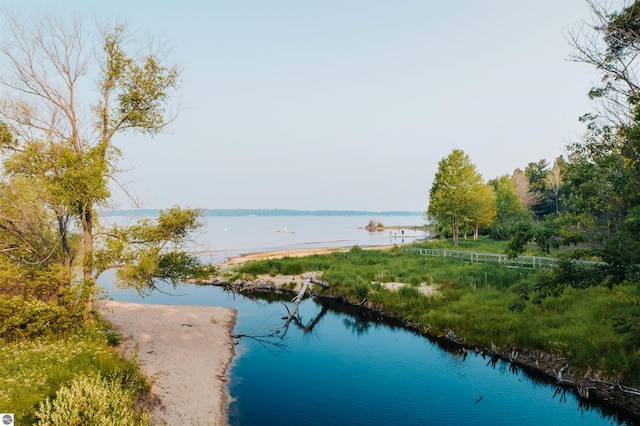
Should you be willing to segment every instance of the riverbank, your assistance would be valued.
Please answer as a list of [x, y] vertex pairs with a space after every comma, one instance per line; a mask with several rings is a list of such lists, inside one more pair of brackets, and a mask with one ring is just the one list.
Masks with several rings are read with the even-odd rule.
[[151, 425], [191, 424], [198, 425], [223, 425], [227, 423], [227, 409], [229, 402], [226, 376], [234, 355], [234, 344], [231, 337], [236, 319], [236, 313], [233, 309], [217, 307], [139, 304], [111, 301], [100, 301], [97, 307], [103, 318], [112, 324], [121, 332], [123, 340], [119, 347], [124, 356], [137, 359], [143, 372], [152, 383], [150, 403], [152, 412]]
[[[550, 327], [561, 319], [565, 322], [590, 324], [587, 331], [569, 327], [562, 330], [570, 335], [580, 336], [593, 335], [593, 315], [583, 307], [593, 307], [593, 296], [604, 303], [614, 303], [613, 297], [606, 289], [598, 288], [582, 291], [568, 290], [561, 301], [566, 304], [564, 311], [559, 313], [553, 306], [532, 306], [523, 314], [503, 309], [510, 298], [509, 289], [514, 277], [498, 275], [513, 269], [482, 269], [480, 276], [475, 269], [469, 268], [463, 277], [473, 277], [473, 283], [460, 284], [442, 274], [435, 260], [429, 260], [428, 283], [448, 282], [444, 289], [449, 296], [444, 303], [432, 303], [425, 299], [413, 298], [411, 292], [405, 291], [405, 297], [385, 296], [378, 291], [383, 285], [373, 276], [383, 270], [388, 277], [404, 276], [406, 286], [411, 280], [405, 271], [419, 268], [404, 258], [394, 265], [390, 261], [365, 256], [365, 251], [356, 251], [348, 260], [355, 265], [344, 273], [344, 262], [336, 261], [334, 266], [323, 266], [326, 276], [331, 276], [336, 287], [325, 296], [369, 310], [377, 316], [394, 319], [408, 329], [445, 344], [465, 357], [473, 354], [493, 360], [502, 359], [517, 369], [523, 369], [561, 389], [573, 388], [586, 408], [592, 402], [614, 410], [634, 424], [640, 421], [640, 390], [625, 386], [634, 383], [614, 375], [608, 376], [588, 359], [566, 357], [576, 346], [567, 346], [566, 351], [531, 349], [525, 343], [515, 344], [507, 342], [520, 342], [518, 334], [547, 333], [549, 339], [558, 339], [557, 326]], [[233, 280], [231, 287], [238, 291], [249, 290], [296, 291], [308, 275], [301, 271], [301, 261], [290, 262], [282, 261], [256, 268], [250, 265], [245, 275], [237, 281], [232, 266], [212, 284], [225, 285], [225, 280]], [[474, 324], [487, 324], [483, 330], [499, 330], [490, 333], [504, 333], [505, 337], [493, 344], [493, 339], [482, 339], [484, 335], [472, 333], [477, 329], [465, 323], [470, 316]], [[358, 277], [366, 277], [374, 283], [367, 289], [349, 287], [349, 274], [358, 266]], [[278, 257], [296, 257], [296, 253], [258, 253], [250, 260], [271, 259]], [[578, 346], [602, 354], [611, 354], [596, 341]], [[518, 333], [507, 333], [509, 327], [503, 324], [521, 324], [514, 328]], [[274, 275], [273, 270], [290, 272], [298, 275]], [[611, 332], [605, 325], [599, 334], [610, 336]], [[445, 266], [458, 272], [458, 264]], [[373, 263], [370, 272], [361, 267]], [[452, 312], [460, 316], [456, 318], [447, 317]], [[558, 299], [549, 299], [549, 304], [558, 303]], [[415, 282], [411, 290], [419, 291]], [[318, 262], [309, 262], [316, 269]], [[484, 283], [488, 273], [491, 281]], [[417, 260], [424, 270], [424, 262]], [[603, 340], [611, 342], [615, 336]], [[532, 323], [524, 326], [521, 321]], [[592, 369], [584, 365], [595, 365]]]

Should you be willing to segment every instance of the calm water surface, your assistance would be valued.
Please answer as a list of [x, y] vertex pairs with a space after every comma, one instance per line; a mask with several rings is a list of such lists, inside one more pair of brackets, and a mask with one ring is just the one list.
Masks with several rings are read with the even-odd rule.
[[[369, 318], [360, 310], [336, 305], [332, 302], [308, 299], [300, 305], [301, 322], [282, 329], [286, 312], [282, 300], [290, 306], [290, 296], [283, 298], [269, 294], [258, 295], [255, 300], [233, 295], [217, 287], [180, 286], [172, 292], [181, 296], [171, 296], [159, 293], [140, 299], [134, 292], [115, 289], [108, 274], [100, 282], [115, 300], [149, 303], [224, 306], [237, 309], [238, 318], [235, 332], [252, 336], [240, 339], [230, 376], [229, 388], [232, 398], [229, 421], [233, 425], [470, 425], [591, 425], [628, 424], [597, 408], [581, 406], [573, 393], [560, 391], [556, 386], [539, 382], [504, 362], [472, 354], [465, 358], [455, 351], [449, 352], [425, 338], [374, 318]], [[322, 231], [323, 227], [312, 222], [311, 229], [304, 234], [322, 234], [318, 241], [339, 241], [339, 232]], [[264, 236], [277, 231], [279, 224], [265, 224]], [[359, 234], [345, 225], [345, 235]], [[276, 237], [276, 245], [288, 246]]]
[[[213, 287], [179, 286], [173, 296], [157, 293], [141, 300], [134, 292], [114, 289], [109, 283], [103, 282], [113, 299], [132, 302], [223, 306], [238, 309], [238, 318], [235, 332], [253, 336], [240, 339], [230, 377], [229, 388], [232, 398], [229, 421], [233, 425], [509, 425], [607, 425], [627, 424], [595, 408], [582, 407], [571, 392], [556, 393], [556, 386], [538, 382], [506, 363], [473, 354], [463, 358], [459, 353], [447, 351], [425, 338], [392, 325], [366, 318], [362, 312], [326, 301], [305, 300], [300, 306], [301, 324], [282, 329], [286, 312], [281, 300], [290, 305], [290, 296], [283, 299], [269, 294], [260, 295], [254, 300]], [[268, 336], [277, 330], [281, 331], [274, 337]]]

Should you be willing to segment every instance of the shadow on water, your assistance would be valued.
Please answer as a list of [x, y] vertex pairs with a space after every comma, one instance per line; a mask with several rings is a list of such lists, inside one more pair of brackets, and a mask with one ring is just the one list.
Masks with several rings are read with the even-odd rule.
[[[384, 317], [380, 313], [329, 298], [316, 298], [304, 301], [303, 313], [290, 318], [291, 293], [255, 292], [233, 296], [272, 310], [279, 305], [269, 322], [262, 322], [247, 332], [238, 333], [236, 337], [253, 343], [242, 350], [233, 372], [231, 391], [233, 399], [229, 420], [231, 424], [266, 424], [303, 421], [307, 424], [469, 424], [488, 422], [494, 424], [543, 424], [610, 424], [633, 425], [634, 421], [601, 404], [593, 404], [581, 398], [570, 388], [556, 385], [548, 376], [484, 352], [468, 350], [456, 342], [424, 335], [409, 327], [400, 319]], [[370, 389], [360, 389], [362, 396], [349, 395], [325, 401], [343, 417], [322, 416], [312, 420], [305, 416], [304, 410], [313, 410], [317, 395], [331, 393], [342, 385], [340, 374], [347, 380], [351, 370], [366, 362], [371, 362], [355, 375], [359, 378], [373, 376], [382, 364], [385, 378], [410, 373], [405, 382], [389, 383], [389, 391], [401, 395], [385, 396], [385, 407], [398, 411], [394, 416], [375, 414], [356, 421], [348, 417], [358, 412], [358, 405], [371, 410], [370, 404], [379, 404]], [[454, 386], [479, 388], [468, 403], [475, 407], [494, 404], [488, 411], [471, 414], [445, 408], [452, 401], [446, 396], [423, 413], [414, 414], [425, 404], [413, 398], [422, 393], [424, 384], [433, 381], [432, 373], [421, 370], [437, 369], [443, 387]], [[266, 393], [282, 391], [275, 382], [291, 380], [297, 375], [294, 387], [316, 389], [307, 391], [309, 400], [300, 414], [280, 406], [258, 405], [255, 398], [264, 399]], [[388, 347], [388, 335], [377, 342], [376, 334], [390, 334], [394, 336], [414, 336], [413, 341], [396, 344], [408, 351], [425, 351], [424, 346], [434, 347], [447, 357], [435, 356], [436, 367], [420, 365], [435, 362], [428, 353], [422, 358], [404, 360], [405, 352]], [[362, 349], [349, 348], [353, 340], [374, 341], [367, 347], [371, 360], [363, 359]], [[546, 406], [574, 407], [573, 414], [562, 412], [562, 419], [555, 413], [543, 414]], [[313, 371], [317, 369], [339, 377], [328, 385], [324, 377], [318, 379]], [[262, 384], [253, 381], [257, 376], [267, 374], [255, 365], [270, 369], [270, 377]], [[283, 365], [276, 367], [267, 357], [286, 358]], [[336, 340], [329, 349], [318, 341]], [[505, 387], [494, 395], [488, 390], [493, 387]], [[464, 378], [459, 384], [447, 385], [446, 381], [459, 382], [457, 374]], [[281, 395], [286, 400], [293, 398], [288, 390]], [[509, 412], [513, 402], [524, 406]], [[510, 396], [510, 392], [522, 392], [522, 398]], [[463, 391], [453, 391], [452, 395], [462, 398]], [[447, 372], [448, 364], [454, 365], [456, 372]], [[256, 396], [254, 387], [262, 388], [264, 392]], [[256, 343], [266, 350], [260, 351], [253, 349]], [[529, 417], [522, 415], [531, 405]], [[375, 386], [387, 386], [375, 379]], [[410, 379], [412, 375], [418, 376], [417, 382]], [[413, 411], [414, 416], [407, 416], [406, 411]], [[295, 353], [308, 358], [300, 360]], [[434, 409], [440, 410], [443, 414], [434, 414]], [[429, 416], [429, 422], [423, 423], [425, 416]], [[238, 327], [247, 326], [240, 320]], [[361, 398], [369, 402], [354, 401]], [[345, 356], [336, 356], [335, 351]], [[407, 371], [393, 371], [399, 368]]]

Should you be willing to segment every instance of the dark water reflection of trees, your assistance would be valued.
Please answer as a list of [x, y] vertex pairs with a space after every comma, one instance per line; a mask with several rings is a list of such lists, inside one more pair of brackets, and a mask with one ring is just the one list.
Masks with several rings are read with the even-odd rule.
[[[535, 384], [554, 385], [555, 389], [552, 398], [557, 399], [561, 402], [566, 402], [568, 395], [576, 396], [575, 392], [570, 388], [563, 386], [557, 386], [555, 380], [539, 372], [502, 359], [498, 356], [492, 355], [479, 351], [470, 350], [451, 340], [425, 335], [405, 325], [402, 319], [385, 316], [378, 312], [352, 305], [346, 304], [340, 300], [321, 297], [313, 298], [316, 306], [320, 308], [311, 318], [304, 318], [298, 314], [291, 318], [287, 316], [293, 293], [282, 293], [258, 291], [236, 296], [247, 298], [258, 304], [264, 303], [269, 304], [282, 303], [282, 317], [277, 321], [269, 326], [267, 330], [259, 330], [243, 336], [256, 340], [271, 353], [276, 354], [280, 350], [286, 350], [287, 346], [286, 341], [290, 327], [294, 327], [304, 334], [313, 335], [319, 325], [328, 313], [340, 314], [345, 329], [350, 331], [357, 336], [363, 336], [381, 327], [388, 327], [392, 329], [400, 329], [406, 332], [419, 335], [445, 352], [460, 359], [464, 362], [469, 355], [486, 359], [485, 366], [498, 371], [504, 375], [508, 374], [523, 377]], [[582, 412], [593, 410], [599, 411], [605, 416], [618, 420], [622, 424], [636, 424], [633, 419], [624, 419], [615, 410], [601, 404], [595, 404], [578, 398], [579, 404], [578, 409]]]

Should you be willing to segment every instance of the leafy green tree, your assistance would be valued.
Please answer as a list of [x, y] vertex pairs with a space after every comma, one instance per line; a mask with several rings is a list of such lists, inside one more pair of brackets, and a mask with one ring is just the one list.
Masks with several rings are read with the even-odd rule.
[[551, 191], [548, 185], [549, 163], [544, 159], [543, 159], [536, 163], [532, 162], [527, 165], [524, 172], [528, 179], [530, 192], [534, 201], [529, 207], [532, 212], [537, 219], [541, 219], [546, 215], [553, 212], [554, 206], [553, 200], [551, 197]]
[[[610, 2], [588, 0], [592, 20], [576, 28], [567, 38], [575, 50], [572, 60], [593, 65], [602, 75], [601, 82], [590, 90], [589, 97], [597, 102], [599, 114], [587, 114], [581, 119], [589, 125], [583, 140], [570, 146], [567, 165], [557, 164], [556, 178], [545, 177], [544, 183], [552, 189], [556, 219], [544, 221], [543, 226], [521, 233], [523, 242], [527, 236], [547, 248], [551, 242], [559, 241], [565, 244], [581, 243], [572, 253], [572, 257], [586, 257], [601, 261], [602, 274], [610, 285], [636, 276], [640, 262], [640, 237], [637, 231], [637, 220], [640, 203], [640, 84], [637, 77], [640, 54], [640, 3], [634, 2], [618, 11], [609, 10]], [[533, 180], [543, 168], [538, 163], [528, 174]]]
[[517, 192], [515, 180], [512, 177], [505, 175], [498, 178], [490, 180], [490, 184], [495, 192], [496, 206], [496, 214], [490, 226], [490, 234], [497, 239], [506, 239], [511, 238], [515, 229], [519, 224], [523, 223], [527, 224], [531, 222], [531, 214], [523, 204]]
[[128, 226], [115, 226], [104, 233], [97, 235], [98, 246], [94, 255], [94, 279], [108, 269], [116, 269], [116, 276], [120, 284], [135, 289], [142, 294], [152, 290], [158, 290], [157, 281], [168, 282], [174, 285], [186, 279], [196, 279], [207, 275], [210, 268], [202, 264], [198, 259], [187, 251], [190, 235], [201, 227], [202, 212], [195, 209], [184, 209], [176, 206], [170, 209], [160, 211], [157, 219], [143, 218]]
[[[183, 252], [171, 258], [166, 250], [180, 246], [188, 231], [193, 230], [199, 212], [195, 210], [172, 209], [162, 214], [157, 224], [141, 223], [129, 232], [129, 239], [98, 228], [97, 211], [108, 203], [110, 196], [109, 182], [117, 176], [120, 151], [114, 143], [114, 137], [135, 132], [153, 136], [163, 130], [176, 116], [166, 112], [178, 83], [179, 71], [176, 66], [166, 65], [164, 53], [152, 47], [146, 52], [136, 47], [129, 49], [127, 27], [117, 24], [92, 33], [85, 31], [80, 20], [47, 16], [35, 21], [23, 20], [5, 14], [0, 49], [0, 88], [4, 88], [3, 101], [0, 105], [0, 148], [5, 157], [3, 181], [8, 193], [16, 193], [22, 184], [41, 189], [37, 197], [40, 203], [33, 211], [44, 208], [49, 215], [39, 215], [41, 228], [57, 227], [57, 242], [69, 280], [74, 276], [71, 270], [77, 259], [85, 285], [91, 290], [97, 277], [104, 269], [104, 255], [97, 264], [97, 250], [104, 250], [110, 244], [96, 239], [116, 235], [122, 243], [134, 244], [143, 240], [140, 229], [145, 226], [152, 228], [172, 223], [172, 231], [146, 239], [146, 243], [157, 248], [153, 258], [139, 250], [139, 258], [156, 264], [155, 270], [160, 278], [166, 277], [172, 267], [197, 266], [197, 260]], [[71, 242], [75, 224], [79, 229], [81, 246], [74, 246]], [[98, 39], [100, 48], [92, 50], [91, 41]], [[142, 279], [150, 277], [148, 266]], [[14, 220], [9, 213], [6, 224]]]
[[478, 210], [477, 205], [478, 195], [483, 185], [482, 178], [476, 167], [462, 150], [454, 149], [450, 154], [439, 162], [434, 181], [431, 188], [427, 215], [443, 223], [450, 222], [452, 229], [454, 247], [458, 245], [460, 226], [471, 219]]
[[473, 228], [474, 240], [478, 240], [479, 229], [487, 226], [491, 224], [496, 214], [496, 198], [492, 187], [486, 184], [482, 184], [477, 186], [476, 190], [473, 194], [470, 207], [470, 211], [468, 220]]
[[565, 176], [567, 195], [564, 200], [567, 210], [565, 219], [585, 243], [582, 250], [578, 254], [599, 259], [605, 263], [603, 267], [612, 282], [620, 282], [637, 272], [637, 267], [640, 263], [640, 242], [637, 230], [637, 213], [640, 207], [640, 171], [619, 152], [629, 136], [605, 129], [592, 130], [585, 143], [573, 145]]

